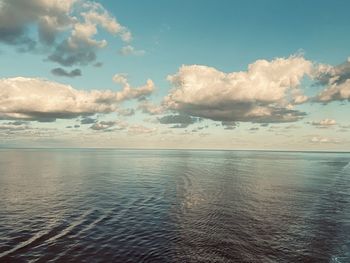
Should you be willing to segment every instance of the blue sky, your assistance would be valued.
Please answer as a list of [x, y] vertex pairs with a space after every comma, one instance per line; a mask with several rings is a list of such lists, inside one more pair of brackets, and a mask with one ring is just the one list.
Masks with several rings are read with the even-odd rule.
[[[82, 1], [66, 0], [57, 5], [41, 0], [29, 0], [27, 11], [21, 6], [25, 1], [0, 0], [0, 23], [0, 56], [1, 78], [0, 89], [6, 90], [3, 96], [13, 96], [13, 105], [4, 100], [0, 118], [2, 135], [0, 145], [20, 147], [116, 147], [159, 148], [290, 149], [303, 150], [350, 150], [349, 94], [350, 84], [347, 80], [350, 39], [350, 23], [347, 15], [350, 5], [348, 1], [245, 1], [194, 1]], [[109, 90], [116, 95], [126, 86], [112, 80], [117, 73], [135, 92], [115, 101], [115, 105], [98, 105], [96, 101], [86, 112], [78, 104], [70, 104], [71, 112], [64, 110], [65, 98], [55, 98], [61, 91], [54, 85], [55, 91], [49, 98], [55, 101], [39, 108], [42, 98], [36, 98], [36, 91], [43, 95], [42, 87], [50, 82], [70, 86], [76, 91]], [[80, 49], [64, 51], [73, 53], [83, 49], [96, 54], [96, 60], [85, 62], [77, 61], [72, 65], [63, 65], [48, 59], [62, 42], [72, 40]], [[55, 34], [55, 42], [48, 44], [38, 38], [45, 16], [57, 15], [56, 28], [50, 27], [45, 32]], [[74, 27], [80, 23], [84, 25], [84, 30], [93, 25], [97, 32], [88, 38], [82, 37], [82, 29], [74, 39]], [[59, 68], [67, 72], [77, 69], [81, 71], [81, 76], [70, 77], [51, 74], [53, 68]], [[104, 27], [96, 17], [87, 21], [81, 16], [82, 12], [101, 15], [111, 23]], [[239, 72], [247, 72], [249, 65], [255, 63], [258, 70], [244, 76], [244, 84], [236, 84]], [[34, 49], [19, 52], [25, 36], [37, 43]], [[308, 96], [302, 103], [292, 103], [289, 92], [295, 92]], [[142, 112], [140, 105], [147, 103], [159, 108], [157, 113]], [[153, 82], [145, 94], [137, 91], [138, 87], [145, 85], [147, 78]], [[261, 75], [261, 60], [268, 62], [269, 76]], [[285, 78], [299, 81], [286, 88], [284, 83], [274, 86]], [[127, 109], [135, 113], [127, 117], [116, 113], [122, 109]], [[288, 62], [288, 73], [281, 73], [279, 68]], [[182, 81], [180, 85], [167, 77], [176, 75]], [[103, 46], [89, 40], [105, 40], [109, 44]], [[82, 119], [89, 117], [95, 122], [82, 125]], [[126, 47], [133, 50], [123, 56], [120, 51]], [[132, 34], [132, 40], [123, 39], [124, 32]], [[256, 80], [256, 74], [266, 82], [260, 84]], [[25, 103], [22, 98], [24, 93], [30, 99]], [[236, 73], [230, 83], [229, 73]], [[45, 84], [32, 80], [45, 79]], [[122, 26], [123, 30], [115, 29], [117, 24]], [[26, 81], [18, 81], [17, 77], [24, 77]], [[12, 125], [16, 121], [24, 122], [19, 125]], [[22, 96], [13, 91], [17, 87]], [[102, 63], [101, 67], [93, 66], [98, 62]], [[276, 95], [279, 88], [283, 96]], [[244, 95], [238, 95], [242, 87]], [[80, 21], [70, 22], [73, 17]], [[7, 32], [12, 33], [10, 42]], [[299, 64], [306, 64], [299, 70]], [[53, 117], [48, 123], [47, 116]]]

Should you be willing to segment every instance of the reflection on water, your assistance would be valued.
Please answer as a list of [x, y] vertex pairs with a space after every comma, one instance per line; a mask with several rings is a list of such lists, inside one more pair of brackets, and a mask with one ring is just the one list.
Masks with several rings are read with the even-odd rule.
[[300, 153], [209, 151], [93, 150], [16, 150], [2, 149], [0, 156], [0, 262], [48, 261], [73, 262], [239, 262], [350, 262], [350, 154], [330, 153]]

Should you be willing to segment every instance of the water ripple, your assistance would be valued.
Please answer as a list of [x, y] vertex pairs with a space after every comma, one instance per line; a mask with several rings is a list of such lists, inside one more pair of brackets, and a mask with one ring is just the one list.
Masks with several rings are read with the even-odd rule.
[[208, 151], [126, 151], [101, 150], [30, 150], [26, 151], [0, 151], [0, 262], [350, 262], [350, 154], [336, 154]]

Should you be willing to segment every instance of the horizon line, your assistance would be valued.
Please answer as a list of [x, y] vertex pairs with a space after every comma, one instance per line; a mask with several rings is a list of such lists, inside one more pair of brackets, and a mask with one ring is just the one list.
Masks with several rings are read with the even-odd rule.
[[212, 148], [137, 148], [129, 147], [131, 148], [123, 147], [20, 147], [0, 146], [0, 150], [7, 150], [5, 149], [12, 150], [21, 150], [19, 149], [26, 150], [36, 149], [39, 150], [50, 150], [48, 149], [55, 150], [95, 150], [123, 150], [121, 151], [130, 150], [140, 150], [138, 151], [146, 150], [150, 151], [155, 150], [162, 151], [160, 150], [167, 151], [177, 151], [175, 150], [182, 151], [229, 151], [244, 152], [242, 151], [249, 152], [288, 152], [311, 153], [350, 153], [350, 150], [340, 151], [342, 150], [289, 150], [267, 149], [230, 149], [216, 148], [218, 149]]

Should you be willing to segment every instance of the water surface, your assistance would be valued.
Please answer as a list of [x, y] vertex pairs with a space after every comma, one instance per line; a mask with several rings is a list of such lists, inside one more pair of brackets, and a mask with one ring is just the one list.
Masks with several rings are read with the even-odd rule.
[[317, 153], [230, 151], [127, 150], [26, 149], [1, 149], [0, 154], [0, 262], [206, 262], [350, 262], [350, 153]]

